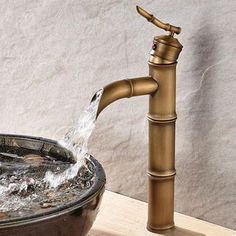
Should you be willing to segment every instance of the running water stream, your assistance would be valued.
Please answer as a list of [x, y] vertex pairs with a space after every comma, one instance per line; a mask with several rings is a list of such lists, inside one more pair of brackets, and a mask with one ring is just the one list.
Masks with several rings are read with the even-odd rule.
[[54, 157], [46, 155], [31, 153], [24, 155], [7, 152], [0, 152], [0, 220], [12, 219], [44, 212], [51, 208], [57, 208], [69, 202], [74, 201], [90, 187], [93, 182], [93, 168], [88, 160], [89, 159], [88, 148], [88, 141], [95, 126], [97, 111], [103, 90], [99, 90], [94, 96], [92, 101], [86, 110], [82, 113], [74, 127], [69, 130], [61, 141], [57, 142], [63, 147], [71, 151], [75, 159], [75, 163], [61, 161]]
[[102, 96], [102, 90], [99, 90], [95, 95], [93, 100], [88, 107], [81, 115], [78, 120], [76, 125], [70, 130], [66, 134], [63, 140], [59, 141], [61, 145], [71, 151], [76, 159], [76, 163], [62, 173], [58, 174], [54, 174], [54, 173], [50, 171], [46, 172], [45, 179], [44, 179], [50, 186], [54, 188], [58, 186], [68, 180], [74, 178], [77, 174], [80, 168], [85, 165], [86, 158], [89, 158], [88, 149], [88, 141], [90, 137], [95, 126], [97, 111], [101, 96]]

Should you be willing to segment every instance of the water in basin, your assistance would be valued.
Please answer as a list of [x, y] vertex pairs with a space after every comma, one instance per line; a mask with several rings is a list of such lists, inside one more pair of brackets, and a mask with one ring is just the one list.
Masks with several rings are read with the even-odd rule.
[[75, 164], [68, 162], [58, 160], [50, 156], [44, 156], [39, 153], [37, 154], [33, 154], [19, 155], [1, 152], [0, 157], [1, 164], [0, 168], [1, 172], [0, 179], [0, 192], [1, 196], [0, 203], [0, 220], [15, 219], [24, 216], [24, 217], [41, 213], [45, 213], [53, 208], [54, 209], [61, 207], [63, 204], [74, 201], [80, 197], [93, 183], [94, 172], [91, 164], [81, 166], [76, 176], [62, 183], [55, 188], [50, 186], [44, 179], [45, 173], [50, 170], [53, 173], [57, 175], [62, 175], [68, 168], [72, 168]]

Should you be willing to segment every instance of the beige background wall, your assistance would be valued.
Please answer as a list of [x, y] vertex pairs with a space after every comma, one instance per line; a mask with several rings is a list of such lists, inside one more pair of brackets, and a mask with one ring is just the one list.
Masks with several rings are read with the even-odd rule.
[[[183, 30], [178, 38], [185, 47], [179, 59], [177, 75], [177, 109], [178, 113], [176, 155], [177, 168], [176, 189], [176, 210], [180, 212], [235, 229], [236, 225], [236, 99], [235, 21], [236, 1], [210, 1], [176, 0], [135, 1], [101, 0], [92, 1], [60, 0], [0, 1], [0, 92], [1, 96], [0, 109], [0, 131], [7, 133], [20, 133], [57, 139], [62, 137], [66, 130], [74, 124], [77, 117], [90, 100], [93, 93], [104, 85], [118, 79], [148, 75], [147, 59], [153, 36], [164, 33], [137, 15], [134, 5], [139, 4], [152, 12], [164, 21], [182, 26]], [[147, 97], [120, 101], [114, 104], [101, 115], [90, 143], [90, 152], [104, 165], [107, 175], [107, 188], [120, 193], [144, 200], [146, 199], [147, 127], [145, 116], [147, 109]]]

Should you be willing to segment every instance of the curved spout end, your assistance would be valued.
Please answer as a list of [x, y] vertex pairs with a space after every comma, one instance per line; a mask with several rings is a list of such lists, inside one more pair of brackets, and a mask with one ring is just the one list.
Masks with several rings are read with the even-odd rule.
[[[96, 120], [100, 113], [100, 112], [110, 104], [117, 100], [124, 98], [129, 98], [134, 96], [138, 96], [151, 94], [157, 91], [158, 85], [156, 81], [152, 78], [152, 77], [148, 76], [147, 77], [143, 77], [131, 79], [127, 79], [114, 82], [106, 86], [102, 89], [101, 95], [97, 109]], [[97, 99], [97, 95], [100, 90], [93, 96], [92, 101], [94, 101]]]
[[100, 106], [103, 92], [104, 89], [99, 89], [93, 96], [90, 102], [90, 104], [89, 109], [90, 107], [93, 114], [95, 121], [97, 118], [99, 113], [97, 112], [100, 110]]
[[93, 96], [90, 102], [91, 103], [95, 102], [97, 99], [98, 101], [99, 102], [103, 92], [103, 89], [99, 89]]

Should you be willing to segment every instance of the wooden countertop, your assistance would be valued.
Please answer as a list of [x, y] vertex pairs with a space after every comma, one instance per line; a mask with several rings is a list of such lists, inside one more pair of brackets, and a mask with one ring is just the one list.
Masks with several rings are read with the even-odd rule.
[[231, 230], [226, 228], [191, 217], [183, 215], [184, 214], [175, 213], [175, 220], [176, 228], [172, 231], [161, 234], [155, 234], [150, 232], [146, 230], [147, 212], [147, 203], [117, 194], [109, 191], [105, 191], [100, 211], [94, 224], [88, 236], [148, 236], [150, 235], [155, 236], [159, 235], [172, 236], [236, 236], [236, 231]]

